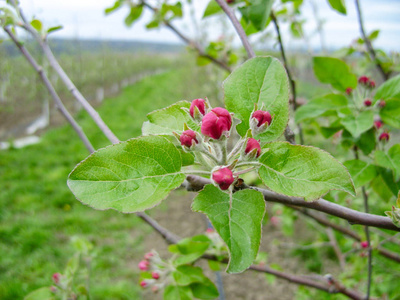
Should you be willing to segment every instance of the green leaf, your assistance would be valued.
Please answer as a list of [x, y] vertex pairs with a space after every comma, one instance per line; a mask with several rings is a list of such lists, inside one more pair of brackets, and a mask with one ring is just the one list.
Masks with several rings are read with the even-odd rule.
[[60, 30], [64, 27], [60, 25], [58, 26], [52, 27], [47, 30], [47, 34]]
[[390, 169], [394, 172], [394, 176], [397, 182], [398, 179], [399, 181], [400, 175], [400, 144], [396, 144], [391, 147], [387, 153], [383, 151], [379, 150], [375, 151], [375, 163], [379, 166]]
[[383, 83], [377, 90], [374, 97], [375, 100], [383, 99], [384, 100], [388, 100], [392, 98], [400, 99], [400, 75], [398, 75]]
[[68, 186], [77, 198], [83, 203], [98, 210], [113, 209], [127, 213], [142, 211], [159, 204], [168, 194], [172, 190], [178, 187], [185, 180], [185, 175], [180, 172], [182, 161], [180, 153], [173, 144], [165, 138], [160, 136], [148, 136], [134, 139], [104, 148], [94, 153], [75, 167], [69, 176]]
[[350, 68], [346, 63], [339, 59], [330, 57], [313, 57], [313, 68], [315, 75], [320, 82], [325, 83], [331, 84], [333, 88], [343, 92], [349, 87], [353, 89], [357, 87], [357, 78], [354, 74], [350, 72]]
[[250, 21], [258, 31], [262, 31], [266, 27], [267, 23], [271, 10], [272, 5], [274, 1], [272, 0], [252, 0], [254, 1], [249, 1], [247, 6], [239, 8], [243, 18], [245, 19], [247, 23]]
[[43, 28], [42, 23], [40, 20], [36, 19], [35, 19], [31, 21], [31, 24], [34, 29], [40, 33], [41, 33]]
[[209, 247], [211, 241], [207, 236], [203, 235], [199, 235], [191, 238], [187, 238], [182, 240], [177, 244], [169, 246], [169, 251], [173, 253], [179, 254], [181, 255], [177, 256], [173, 262], [174, 266], [177, 266], [190, 263], [195, 261], [205, 253]]
[[195, 282], [203, 282], [206, 278], [201, 268], [188, 265], [184, 265], [177, 267], [175, 271], [171, 273], [177, 285], [182, 286], [186, 286], [191, 284]]
[[219, 295], [219, 293], [216, 287], [213, 282], [207, 278], [205, 278], [203, 282], [196, 282], [190, 285], [190, 287], [192, 291], [194, 297], [200, 299], [216, 299]]
[[311, 100], [306, 104], [298, 108], [295, 113], [295, 118], [296, 124], [306, 119], [312, 119], [322, 115], [326, 112], [332, 110], [337, 110], [348, 107], [348, 101], [346, 97], [342, 95], [338, 94], [332, 94], [334, 93], [320, 96]]
[[376, 129], [372, 128], [371, 129], [365, 132], [358, 138], [354, 141], [356, 145], [360, 148], [364, 155], [368, 155], [374, 150], [375, 150], [377, 140], [376, 142], [375, 130]]
[[374, 114], [372, 110], [367, 110], [360, 113], [360, 114], [356, 116], [352, 115], [347, 116], [341, 120], [342, 125], [350, 132], [352, 136], [356, 138], [360, 136], [360, 135], [368, 130], [373, 127], [374, 118]]
[[377, 176], [377, 172], [376, 171], [375, 166], [363, 161], [355, 159], [356, 160], [350, 160], [345, 162], [344, 165], [348, 170], [353, 179], [355, 187], [357, 188], [369, 183], [371, 181]]
[[294, 38], [303, 38], [304, 34], [303, 31], [302, 22], [297, 21], [293, 21], [292, 23], [291, 21], [290, 28], [291, 34], [292, 34]]
[[51, 292], [50, 287], [43, 287], [36, 290], [35, 290], [24, 297], [24, 300], [54, 300], [56, 299], [54, 293]]
[[255, 136], [255, 138], [265, 142], [274, 140], [281, 136], [284, 131], [288, 121], [288, 111], [289, 89], [288, 79], [284, 68], [278, 59], [271, 57], [257, 57], [247, 61], [235, 70], [224, 82], [225, 103], [228, 110], [236, 114], [234, 116], [242, 121], [237, 127], [238, 133], [243, 137], [249, 128], [249, 121], [251, 113], [254, 109], [255, 102], [260, 110], [263, 104], [263, 109], [269, 111], [273, 117], [272, 123], [264, 133]]
[[172, 132], [182, 133], [184, 129], [184, 123], [186, 123], [191, 129], [195, 130], [199, 129], [198, 125], [194, 122], [188, 113], [181, 108], [183, 107], [189, 109], [191, 104], [187, 101], [180, 101], [176, 103], [163, 109], [157, 110], [152, 112], [147, 115], [148, 121], [144, 122], [142, 128], [142, 134], [145, 135], [155, 134], [160, 135], [172, 135]]
[[[400, 181], [396, 181], [393, 175], [393, 171], [389, 169], [384, 168], [377, 166], [377, 171], [382, 179], [384, 183], [384, 184], [392, 194], [392, 195], [397, 196], [398, 192], [399, 190], [400, 192]], [[387, 201], [391, 198], [387, 195], [386, 198], [382, 198], [386, 201]]]
[[349, 174], [345, 167], [328, 153], [320, 149], [309, 146], [294, 145], [284, 142], [275, 142], [264, 145], [264, 149], [268, 151], [260, 157], [259, 162], [263, 165], [259, 170], [259, 174], [263, 182], [272, 190], [278, 193], [293, 196], [302, 197], [307, 201], [316, 200], [331, 190], [341, 190], [353, 195], [355, 195], [355, 191], [353, 183]]
[[122, 1], [121, 0], [117, 0], [112, 7], [107, 8], [105, 9], [105, 13], [106, 15], [111, 13], [112, 12], [116, 10], [120, 7], [121, 7], [122, 3]]
[[137, 5], [139, 6], [131, 6], [130, 12], [127, 17], [126, 17], [124, 21], [126, 25], [127, 26], [129, 27], [130, 26], [137, 20], [139, 19], [141, 15], [143, 10], [143, 6], [141, 5]]
[[369, 40], [372, 41], [374, 40], [379, 36], [380, 30], [376, 30], [372, 31], [368, 37]]
[[193, 299], [192, 294], [190, 287], [186, 286], [169, 285], [165, 288], [163, 298], [165, 300], [191, 300]]
[[260, 243], [261, 233], [261, 224], [265, 210], [265, 202], [263, 196], [260, 192], [253, 190], [242, 190], [232, 194], [225, 193], [218, 188], [212, 185], [206, 185], [204, 189], [197, 195], [192, 205], [192, 210], [202, 212], [207, 215], [215, 229], [227, 245], [229, 250], [230, 260], [227, 269], [227, 273], [235, 273], [242, 272], [250, 266], [256, 257]]
[[399, 99], [390, 99], [385, 101], [386, 103], [385, 107], [382, 108], [379, 113], [381, 118], [383, 122], [391, 126], [396, 128], [400, 128], [400, 96]]
[[203, 17], [204, 18], [218, 13], [222, 13], [223, 11], [221, 7], [219, 5], [215, 0], [211, 0], [208, 4], [204, 12]]
[[332, 8], [341, 14], [346, 15], [347, 13], [346, 9], [345, 2], [344, 0], [328, 0], [329, 3]]

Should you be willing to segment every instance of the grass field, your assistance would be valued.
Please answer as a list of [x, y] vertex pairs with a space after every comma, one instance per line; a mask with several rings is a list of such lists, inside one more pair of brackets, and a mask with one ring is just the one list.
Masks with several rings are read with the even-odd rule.
[[[93, 261], [91, 277], [91, 292], [94, 299], [136, 299], [139, 295], [137, 283], [137, 267], [129, 264], [132, 258], [141, 256], [145, 250], [142, 244], [143, 236], [151, 230], [133, 215], [126, 215], [111, 211], [96, 211], [79, 203], [67, 188], [66, 181], [68, 174], [77, 163], [89, 154], [71, 128], [66, 125], [48, 131], [40, 144], [21, 149], [14, 149], [0, 152], [0, 242], [0, 299], [20, 299], [34, 288], [51, 285], [51, 275], [55, 272], [62, 272], [67, 261], [74, 252], [69, 240], [73, 236], [84, 237], [94, 245], [96, 257]], [[108, 99], [99, 109], [100, 114], [120, 139], [124, 140], [141, 135], [141, 123], [146, 120], [146, 114], [152, 110], [164, 107], [180, 99], [190, 99], [207, 96], [204, 91], [210, 90], [210, 85], [205, 85], [203, 79], [207, 77], [191, 65], [146, 78], [134, 85], [126, 88], [118, 97]], [[83, 112], [76, 117], [97, 149], [109, 144], [86, 114]]]

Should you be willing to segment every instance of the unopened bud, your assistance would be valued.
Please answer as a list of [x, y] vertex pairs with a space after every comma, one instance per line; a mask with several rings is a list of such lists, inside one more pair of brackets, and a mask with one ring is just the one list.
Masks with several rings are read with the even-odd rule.
[[205, 100], [203, 99], [197, 99], [193, 100], [190, 106], [189, 112], [192, 118], [199, 122], [201, 121], [203, 117], [206, 113], [207, 104]]
[[195, 132], [192, 130], [186, 130], [181, 134], [180, 139], [181, 145], [190, 149], [191, 148], [192, 148], [197, 144], [199, 143], [196, 137], [196, 132]]
[[272, 118], [271, 114], [267, 111], [257, 110], [252, 113], [250, 120], [250, 127], [254, 136], [265, 131], [267, 127], [271, 124]]
[[390, 133], [384, 132], [381, 134], [380, 133], [379, 140], [380, 141], [388, 141], [390, 137], [389, 134]]
[[381, 120], [378, 120], [374, 121], [374, 126], [376, 129], [380, 129], [383, 125], [383, 122]]
[[216, 107], [204, 116], [202, 120], [201, 129], [202, 134], [216, 140], [220, 139], [222, 135], [229, 137], [229, 133], [232, 125], [232, 117], [229, 112], [225, 109], [220, 107]]
[[219, 169], [212, 174], [212, 180], [219, 186], [221, 190], [227, 190], [234, 181], [233, 173], [232, 172], [229, 168], [225, 167], [220, 169]]
[[55, 284], [58, 284], [60, 281], [62, 275], [59, 273], [55, 273], [52, 275], [52, 279]]
[[153, 279], [159, 279], [160, 277], [160, 276], [159, 272], [155, 271], [153, 271], [152, 274], [151, 273]]
[[141, 261], [140, 261], [138, 265], [139, 269], [143, 271], [147, 271], [149, 267], [149, 262], [147, 260], [143, 260]]
[[140, 285], [143, 289], [144, 288], [148, 286], [148, 282], [146, 280], [142, 280], [140, 283]]
[[370, 99], [366, 99], [365, 101], [364, 99], [364, 104], [367, 108], [368, 107], [372, 105], [372, 101]]
[[365, 76], [361, 76], [358, 78], [358, 82], [361, 84], [365, 86], [369, 86], [370, 79], [368, 78], [370, 77], [368, 77], [364, 75]]
[[363, 249], [364, 247], [364, 249], [369, 247], [368, 241], [362, 241], [360, 244]]
[[247, 142], [245, 150], [244, 149], [245, 157], [249, 160], [251, 160], [259, 157], [261, 153], [261, 147], [259, 141], [253, 138], [249, 138]]
[[386, 106], [386, 102], [385, 101], [381, 99], [379, 102], [379, 104], [378, 104], [380, 108], [382, 108]]
[[346, 88], [345, 92], [347, 95], [351, 95], [351, 94], [353, 90], [351, 87], [347, 87], [349, 88]]

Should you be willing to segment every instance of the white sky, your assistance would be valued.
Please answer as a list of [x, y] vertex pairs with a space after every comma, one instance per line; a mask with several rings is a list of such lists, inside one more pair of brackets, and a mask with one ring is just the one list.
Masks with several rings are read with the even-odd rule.
[[[179, 38], [166, 28], [147, 30], [144, 26], [150, 19], [151, 14], [147, 11], [133, 27], [129, 28], [125, 27], [123, 20], [127, 13], [127, 8], [121, 9], [107, 16], [103, 13], [106, 7], [112, 6], [114, 0], [21, 0], [22, 7], [28, 16], [35, 16], [42, 20], [49, 27], [63, 24], [64, 29], [52, 35], [55, 37], [138, 40], [172, 42], [180, 42]], [[382, 29], [375, 46], [390, 50], [400, 51], [400, 0], [361, 0], [365, 25], [368, 32], [377, 29]], [[331, 10], [328, 5], [326, 0], [313, 0], [319, 6], [319, 15], [326, 20], [324, 27], [326, 43], [328, 47], [339, 47], [349, 45], [353, 39], [359, 36], [359, 32], [353, 0], [346, 0], [348, 15], [343, 16]], [[208, 34], [215, 38], [226, 32], [222, 27], [218, 18], [213, 17], [201, 21], [200, 26], [209, 27]], [[307, 21], [305, 29], [309, 36], [316, 29], [309, 0], [304, 0], [303, 9], [304, 17]], [[193, 31], [192, 20], [188, 16], [183, 20], [177, 20], [172, 23], [190, 36]], [[287, 26], [282, 25], [285, 43], [289, 46], [305, 46], [304, 41], [293, 41], [287, 32]], [[208, 0], [193, 0], [196, 10], [196, 16], [200, 19]], [[315, 34], [310, 40], [312, 46], [320, 46], [319, 39]], [[227, 24], [228, 29], [233, 28]]]

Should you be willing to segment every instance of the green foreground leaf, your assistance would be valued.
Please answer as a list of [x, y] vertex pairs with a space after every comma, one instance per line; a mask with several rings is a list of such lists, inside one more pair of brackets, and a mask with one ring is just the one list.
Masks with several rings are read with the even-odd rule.
[[192, 205], [192, 210], [202, 212], [206, 214], [214, 227], [228, 247], [230, 255], [230, 260], [226, 271], [229, 273], [237, 273], [242, 272], [250, 266], [256, 257], [259, 248], [261, 236], [261, 224], [265, 211], [265, 202], [263, 196], [260, 192], [253, 190], [242, 190], [232, 194], [225, 193], [218, 188], [209, 184], [197, 195]]
[[341, 120], [342, 125], [350, 132], [353, 137], [357, 138], [363, 133], [367, 131], [371, 128], [373, 127], [374, 118], [374, 114], [372, 110], [367, 110], [362, 112], [356, 116], [352, 115], [347, 116]]
[[294, 145], [284, 142], [275, 142], [264, 145], [264, 149], [270, 149], [260, 157], [259, 162], [263, 165], [259, 170], [259, 174], [263, 182], [272, 190], [278, 193], [290, 196], [302, 197], [307, 201], [316, 200], [325, 194], [330, 190], [341, 190], [347, 192], [352, 195], [355, 195], [355, 189], [351, 178], [345, 167], [328, 153], [320, 149], [309, 146]]
[[254, 109], [254, 105], [257, 103], [259, 109], [263, 108], [271, 113], [273, 120], [267, 131], [255, 137], [263, 142], [267, 142], [277, 139], [284, 131], [288, 121], [288, 111], [289, 89], [288, 79], [284, 68], [278, 59], [270, 57], [257, 57], [247, 61], [233, 72], [224, 82], [225, 103], [228, 110], [235, 113], [235, 117], [243, 121], [237, 127], [238, 133], [243, 137], [249, 128], [249, 121], [251, 113]]
[[94, 153], [75, 167], [69, 176], [68, 185], [79, 201], [96, 209], [114, 209], [126, 213], [142, 211], [158, 204], [167, 196], [170, 191], [178, 187], [185, 180], [185, 175], [181, 171], [182, 161], [180, 153], [172, 143], [162, 136], [148, 136], [134, 139], [104, 148]]

